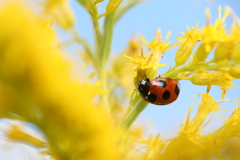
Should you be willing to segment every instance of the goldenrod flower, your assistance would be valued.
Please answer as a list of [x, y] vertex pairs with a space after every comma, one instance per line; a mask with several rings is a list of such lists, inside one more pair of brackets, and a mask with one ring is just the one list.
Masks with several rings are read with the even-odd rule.
[[136, 80], [134, 82], [137, 84], [138, 81], [142, 79], [146, 79], [144, 78], [149, 77], [153, 78], [155, 76], [152, 74], [148, 74], [148, 69], [150, 70], [149, 72], [156, 71], [153, 73], [156, 73], [157, 69], [157, 67], [168, 66], [165, 64], [160, 64], [152, 62], [153, 56], [152, 54], [146, 57], [147, 58], [141, 57], [134, 59], [130, 57], [125, 55], [125, 57], [126, 57], [132, 60], [132, 62], [128, 64], [132, 64], [137, 65], [134, 68], [134, 76]]
[[240, 60], [239, 56], [240, 42], [240, 38], [239, 40], [240, 32], [239, 30], [240, 28], [238, 23], [237, 26], [233, 25], [231, 29], [230, 35], [221, 41], [216, 48], [214, 55], [213, 62], [223, 61], [223, 60], [231, 62], [232, 61], [233, 61], [238, 64], [239, 64]]
[[150, 43], [149, 43], [142, 38], [142, 40], [148, 47], [151, 51], [151, 54], [146, 57], [145, 58], [143, 54], [143, 50], [140, 52], [142, 52], [140, 57], [136, 58], [132, 58], [126, 55], [125, 56], [130, 59], [131, 59], [131, 63], [129, 64], [134, 64], [134, 81], [135, 85], [136, 85], [138, 81], [144, 79], [148, 77], [148, 78], [152, 79], [155, 77], [158, 70], [158, 67], [167, 66], [166, 64], [159, 64], [159, 62], [164, 52], [172, 47], [172, 46], [171, 42], [167, 43], [166, 42], [169, 36], [170, 36], [170, 32], [169, 32], [164, 40], [161, 40], [161, 32], [159, 29], [156, 33], [155, 39]]
[[188, 29], [182, 38], [178, 37], [179, 42], [180, 44], [180, 48], [177, 50], [175, 60], [176, 66], [180, 66], [184, 64], [189, 58], [191, 54], [193, 49], [198, 41], [200, 41], [201, 37], [200, 30], [198, 28], [198, 23], [196, 26], [191, 29]]
[[232, 80], [233, 80], [232, 76], [231, 76], [227, 73], [225, 73], [217, 71], [210, 72], [200, 71], [200, 73], [198, 73], [194, 74], [191, 78], [188, 79], [194, 84], [199, 85], [215, 85], [219, 86], [222, 90], [223, 91], [222, 96], [224, 97], [226, 91], [229, 91], [229, 86], [231, 86], [233, 85]]
[[221, 12], [221, 7], [219, 7], [219, 18], [216, 21], [212, 27], [209, 23], [210, 19], [210, 13], [208, 10], [206, 13], [207, 21], [207, 25], [202, 28], [201, 39], [202, 44], [199, 46], [197, 50], [193, 56], [193, 61], [204, 61], [208, 56], [217, 43], [225, 40], [227, 36], [226, 33], [225, 28], [224, 21], [227, 15], [227, 14], [222, 18], [221, 16], [220, 18]]
[[235, 67], [231, 67], [229, 71], [229, 74], [233, 77], [239, 79], [240, 77], [240, 66], [233, 66]]
[[198, 106], [198, 111], [194, 118], [190, 122], [190, 113], [192, 109], [192, 106], [189, 110], [189, 113], [185, 124], [183, 126], [182, 124], [182, 129], [178, 132], [181, 134], [186, 134], [189, 138], [193, 137], [191, 138], [199, 137], [200, 135], [200, 128], [206, 119], [208, 115], [212, 112], [213, 112], [219, 115], [221, 115], [216, 112], [217, 111], [219, 110], [219, 104], [215, 101], [214, 100], [208, 93], [204, 94], [201, 94], [202, 98], [202, 101], [199, 105], [197, 102]]
[[[204, 122], [211, 112], [219, 111], [219, 103], [224, 101], [216, 101], [207, 93], [202, 95], [201, 93], [202, 99], [201, 103], [196, 103], [198, 106], [198, 110], [196, 114], [192, 119], [190, 116], [190, 112], [192, 111], [192, 107], [190, 107], [188, 115], [185, 123], [180, 127], [182, 127], [178, 133], [179, 135], [171, 139], [165, 140], [165, 141], [160, 139], [159, 133], [155, 138], [151, 138], [152, 141], [149, 143], [146, 143], [147, 141], [143, 141], [148, 145], [147, 150], [148, 150], [147, 155], [151, 155], [150, 157], [154, 159], [167, 159], [172, 160], [191, 159], [202, 158], [206, 157], [210, 158], [214, 157], [223, 158], [223, 157], [220, 153], [222, 149], [226, 146], [226, 142], [227, 138], [221, 133], [221, 136], [216, 132], [205, 135], [202, 131], [202, 127], [204, 126]], [[156, 148], [151, 148], [154, 146]], [[150, 142], [150, 137], [148, 141], [149, 141]], [[216, 113], [219, 115], [221, 114]]]

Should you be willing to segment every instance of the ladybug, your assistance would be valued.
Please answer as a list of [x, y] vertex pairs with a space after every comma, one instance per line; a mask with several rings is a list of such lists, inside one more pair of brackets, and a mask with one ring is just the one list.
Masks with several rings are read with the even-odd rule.
[[169, 104], [175, 101], [178, 97], [180, 90], [180, 85], [178, 81], [174, 79], [159, 77], [157, 77], [151, 81], [147, 78], [138, 82], [138, 89], [140, 94], [143, 99], [150, 103], [157, 105], [164, 105]]

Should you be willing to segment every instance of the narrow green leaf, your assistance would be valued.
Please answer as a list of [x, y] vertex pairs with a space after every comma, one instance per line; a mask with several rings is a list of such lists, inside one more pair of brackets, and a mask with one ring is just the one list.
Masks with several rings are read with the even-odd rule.
[[114, 24], [115, 23], [128, 11], [138, 4], [145, 1], [146, 0], [128, 0], [125, 4], [120, 7], [119, 8], [116, 12], [115, 16], [115, 20]]
[[146, 107], [148, 104], [149, 103], [144, 100], [139, 96], [139, 100], [137, 104], [132, 108], [131, 112], [127, 115], [122, 124], [124, 127], [129, 128], [130, 128], [132, 124], [140, 114]]
[[86, 0], [78, 0], [76, 1], [80, 3], [78, 4], [81, 4], [85, 9], [86, 5]]
[[105, 0], [95, 0], [94, 5], [95, 5]]
[[112, 40], [113, 34], [114, 18], [114, 13], [112, 13], [107, 16], [106, 17], [104, 23], [104, 31], [102, 37], [102, 41], [101, 41], [99, 58], [101, 59], [101, 65], [105, 65], [106, 62], [109, 56], [111, 49]]
[[[86, 7], [88, 2], [89, 4], [90, 2], [89, 0], [78, 0], [76, 1], [80, 3], [78, 4], [80, 4], [84, 7]], [[96, 1], [91, 1], [91, 2], [95, 7], [98, 3], [105, 1], [103, 0], [94, 0]]]

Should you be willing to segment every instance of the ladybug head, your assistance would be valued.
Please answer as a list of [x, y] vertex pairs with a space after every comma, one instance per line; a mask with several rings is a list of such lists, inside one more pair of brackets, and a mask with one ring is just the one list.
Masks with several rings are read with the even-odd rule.
[[142, 97], [147, 97], [147, 96], [149, 92], [150, 82], [149, 78], [147, 78], [144, 80], [138, 81], [138, 88], [139, 92]]

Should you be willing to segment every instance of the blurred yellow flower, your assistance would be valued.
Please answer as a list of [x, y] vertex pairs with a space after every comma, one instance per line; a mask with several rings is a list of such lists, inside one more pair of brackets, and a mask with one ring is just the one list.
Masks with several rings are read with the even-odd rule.
[[36, 137], [32, 136], [25, 131], [19, 126], [15, 124], [16, 125], [12, 125], [10, 129], [7, 133], [7, 137], [12, 140], [19, 141], [25, 141], [37, 147], [45, 147], [46, 144], [45, 144], [44, 140], [41, 139]]
[[68, 29], [72, 27], [73, 27], [74, 23], [74, 19], [72, 10], [70, 8], [69, 4], [69, 0], [45, 0], [45, 11], [48, 15], [49, 13], [53, 15], [53, 18], [55, 18], [57, 22], [63, 29]]
[[240, 66], [233, 66], [235, 67], [231, 67], [229, 71], [229, 73], [232, 77], [237, 78], [239, 79], [240, 77]]
[[[32, 15], [24, 5], [9, 3], [7, 7], [2, 7], [0, 14], [0, 21], [5, 25], [0, 25], [0, 48], [1, 52], [0, 65], [0, 70], [1, 80], [0, 78], [1, 93], [7, 102], [3, 103], [4, 107], [1, 107], [1, 117], [10, 112], [17, 115], [26, 121], [34, 123], [41, 130], [48, 141], [49, 148], [49, 152], [55, 159], [100, 159], [104, 160], [109, 159], [118, 159], [119, 151], [117, 144], [118, 139], [117, 132], [112, 125], [110, 118], [106, 113], [95, 106], [92, 102], [93, 95], [99, 94], [99, 86], [97, 83], [93, 86], [89, 85], [81, 85], [72, 81], [69, 76], [70, 70], [70, 64], [62, 58], [58, 50], [53, 30], [42, 21]], [[10, 138], [15, 139], [25, 139], [24, 134], [20, 137], [16, 136], [16, 133], [22, 134], [15, 126], [9, 133]]]

